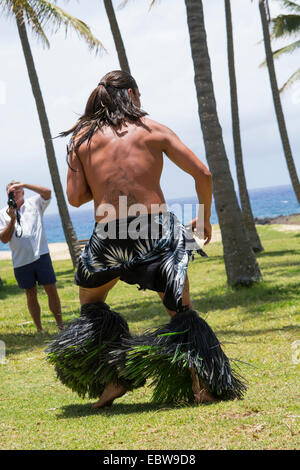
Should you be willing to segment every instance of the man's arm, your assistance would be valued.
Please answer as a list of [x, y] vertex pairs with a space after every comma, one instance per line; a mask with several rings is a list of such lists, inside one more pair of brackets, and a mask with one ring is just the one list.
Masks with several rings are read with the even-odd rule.
[[68, 200], [71, 205], [75, 207], [79, 207], [83, 204], [92, 200], [93, 200], [93, 196], [85, 177], [84, 170], [80, 160], [74, 150], [69, 153], [68, 158], [69, 165], [67, 177], [67, 194]]
[[4, 230], [0, 233], [0, 238], [1, 242], [5, 244], [9, 242], [11, 239], [14, 232], [16, 217], [14, 209], [11, 207], [9, 207], [6, 212], [10, 216], [10, 220], [8, 224]]
[[45, 200], [49, 200], [51, 197], [51, 190], [48, 188], [37, 185], [28, 184], [24, 183], [16, 183], [9, 188], [9, 191], [14, 191], [20, 189], [28, 189], [37, 193]]
[[208, 168], [196, 156], [190, 149], [183, 144], [174, 132], [167, 128], [164, 128], [164, 139], [163, 150], [172, 161], [184, 171], [192, 176], [195, 181], [195, 186], [199, 202], [199, 203], [204, 205], [204, 224], [206, 227], [206, 236], [209, 238], [205, 244], [209, 243], [211, 236], [211, 227], [209, 230], [210, 223], [211, 209], [213, 188], [212, 181], [212, 176]]

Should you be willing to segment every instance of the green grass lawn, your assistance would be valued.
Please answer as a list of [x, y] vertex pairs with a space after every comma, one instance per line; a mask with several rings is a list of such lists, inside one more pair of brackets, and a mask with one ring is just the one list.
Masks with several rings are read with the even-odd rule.
[[[249, 388], [244, 400], [196, 406], [176, 406], [151, 404], [151, 388], [145, 387], [129, 393], [116, 401], [113, 408], [95, 411], [91, 409], [89, 400], [80, 398], [56, 380], [54, 370], [45, 360], [45, 346], [56, 333], [55, 322], [48, 310], [46, 295], [40, 290], [43, 324], [47, 334], [41, 337], [36, 335], [27, 310], [24, 295], [15, 283], [10, 261], [0, 261], [0, 275], [5, 284], [0, 291], [0, 339], [6, 343], [6, 362], [0, 366], [0, 449], [222, 449], [297, 449], [299, 441], [299, 367], [292, 358], [292, 343], [299, 338], [300, 288], [300, 234], [293, 232], [279, 232], [270, 226], [258, 226], [265, 251], [257, 256], [264, 280], [251, 288], [232, 289], [227, 287], [221, 242], [206, 246], [207, 259], [196, 256], [188, 269], [194, 306], [212, 327], [224, 344], [225, 354], [248, 364], [239, 363], [240, 373], [249, 381]], [[157, 294], [150, 291], [140, 291], [135, 287], [119, 282], [106, 301], [127, 319], [133, 333], [168, 322], [168, 317]], [[70, 323], [79, 313], [77, 288], [73, 284], [73, 273], [70, 261], [54, 261], [65, 322]]]

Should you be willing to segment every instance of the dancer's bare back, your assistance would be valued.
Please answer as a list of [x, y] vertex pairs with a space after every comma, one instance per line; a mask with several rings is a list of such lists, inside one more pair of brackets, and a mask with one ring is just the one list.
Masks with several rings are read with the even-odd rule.
[[127, 207], [137, 204], [142, 204], [150, 213], [152, 205], [165, 205], [165, 199], [160, 186], [160, 180], [163, 167], [163, 153], [166, 153], [173, 162], [200, 182], [201, 178], [205, 179], [205, 175], [209, 174], [207, 167], [187, 148], [173, 132], [165, 126], [147, 118], [142, 118], [140, 123], [127, 123], [117, 130], [106, 126], [94, 133], [89, 145], [85, 142], [78, 148], [76, 156], [74, 150], [69, 156], [69, 164], [76, 171], [68, 170], [68, 178], [67, 193], [70, 204], [76, 207], [94, 199], [96, 222], [102, 219], [101, 208], [110, 203], [116, 210], [116, 217], [119, 217], [119, 196], [127, 196]]

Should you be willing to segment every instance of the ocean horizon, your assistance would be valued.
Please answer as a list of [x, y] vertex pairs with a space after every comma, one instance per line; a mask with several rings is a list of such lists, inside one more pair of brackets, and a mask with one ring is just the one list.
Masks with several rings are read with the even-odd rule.
[[[267, 217], [274, 217], [282, 215], [288, 215], [296, 213], [300, 213], [300, 208], [293, 189], [291, 185], [283, 185], [280, 186], [252, 189], [248, 190], [252, 209], [254, 217], [262, 218]], [[70, 215], [77, 235], [78, 240], [87, 239], [91, 236], [94, 224], [94, 213], [92, 209], [75, 209], [70, 211]], [[198, 202], [197, 197], [188, 197], [167, 199], [168, 208], [171, 209], [184, 224], [189, 223], [191, 219], [196, 216], [196, 206]], [[49, 214], [45, 213], [44, 220], [48, 243], [65, 242], [65, 239], [59, 215], [58, 213], [53, 213]], [[212, 204], [211, 223], [213, 224], [218, 223], [218, 219], [215, 207], [214, 199]], [[0, 242], [0, 251], [9, 251], [9, 244], [4, 244]], [[237, 196], [240, 205], [239, 194]]]

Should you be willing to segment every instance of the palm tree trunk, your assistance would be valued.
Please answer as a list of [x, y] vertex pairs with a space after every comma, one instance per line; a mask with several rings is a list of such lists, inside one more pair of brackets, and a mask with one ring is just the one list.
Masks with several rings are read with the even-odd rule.
[[273, 57], [267, 14], [268, 3], [264, 0], [259, 0], [259, 7], [262, 25], [264, 40], [267, 64], [268, 68], [271, 87], [276, 115], [280, 134], [286, 160], [292, 183], [297, 199], [300, 205], [300, 185], [291, 149], [284, 116], [279, 92]]
[[230, 82], [231, 102], [232, 124], [236, 166], [237, 176], [239, 187], [239, 192], [242, 209], [242, 214], [244, 223], [253, 251], [258, 252], [263, 251], [263, 248], [255, 226], [246, 181], [243, 162], [242, 146], [241, 141], [238, 103], [237, 88], [235, 68], [234, 53], [233, 34], [231, 8], [230, 0], [225, 0], [225, 14], [226, 18], [227, 40], [228, 63]]
[[130, 70], [125, 48], [120, 31], [112, 2], [112, 0], [104, 0], [104, 4], [109, 21], [117, 52], [121, 69], [123, 71], [130, 73]]
[[26, 30], [25, 23], [21, 20], [17, 18], [17, 25], [26, 63], [30, 81], [37, 108], [40, 123], [44, 140], [49, 169], [57, 201], [59, 211], [65, 236], [67, 242], [74, 268], [76, 265], [81, 251], [70, 217], [65, 199], [57, 165], [54, 148], [51, 135], [50, 128], [47, 116], [40, 86]]
[[223, 243], [225, 267], [229, 285], [249, 285], [261, 279], [261, 273], [245, 229], [240, 208], [237, 199], [231, 175], [222, 135], [222, 130], [218, 118], [214, 93], [204, 20], [202, 0], [185, 0], [186, 5], [192, 55], [195, 73], [195, 82], [198, 101], [198, 107], [208, 164], [213, 177], [214, 193], [215, 204], [219, 220]]

